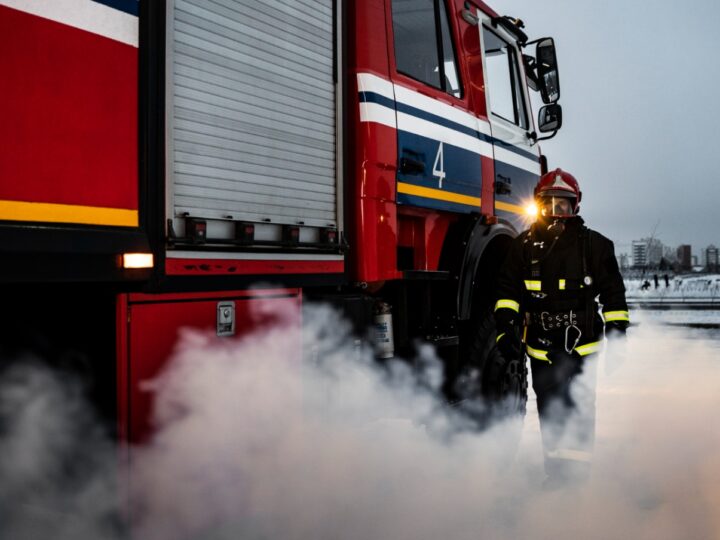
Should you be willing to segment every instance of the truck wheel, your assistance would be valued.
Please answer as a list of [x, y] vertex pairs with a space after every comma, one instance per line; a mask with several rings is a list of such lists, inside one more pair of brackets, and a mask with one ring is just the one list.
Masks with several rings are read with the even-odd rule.
[[459, 373], [454, 386], [454, 393], [460, 398], [457, 402], [458, 408], [470, 417], [482, 428], [486, 428], [489, 424], [513, 416], [523, 416], [526, 410], [528, 379], [525, 357], [508, 359], [503, 357], [496, 344], [497, 333], [493, 316], [491, 310], [485, 310], [477, 317], [472, 317], [464, 333], [466, 343]]

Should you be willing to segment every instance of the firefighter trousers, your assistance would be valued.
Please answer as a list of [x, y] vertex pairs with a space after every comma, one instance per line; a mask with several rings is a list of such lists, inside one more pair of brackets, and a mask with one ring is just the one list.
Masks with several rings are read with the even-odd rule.
[[548, 477], [570, 482], [581, 482], [588, 478], [590, 471], [595, 432], [595, 414], [597, 359], [597, 354], [581, 357], [576, 353], [569, 354], [564, 351], [548, 353], [549, 362], [532, 358], [531, 363], [533, 389], [536, 395], [544, 451], [545, 471]]

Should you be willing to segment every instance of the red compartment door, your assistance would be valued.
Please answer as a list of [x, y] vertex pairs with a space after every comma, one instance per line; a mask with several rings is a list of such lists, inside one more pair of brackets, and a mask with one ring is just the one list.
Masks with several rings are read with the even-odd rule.
[[[152, 432], [151, 418], [154, 396], [153, 392], [143, 388], [143, 384], [159, 375], [170, 359], [182, 328], [192, 328], [207, 331], [215, 336], [217, 329], [217, 308], [219, 302], [233, 302], [235, 309], [235, 334], [231, 337], [217, 337], [216, 339], [240, 339], [253, 332], [277, 323], [281, 317], [285, 325], [290, 320], [290, 332], [295, 334], [297, 340], [298, 362], [301, 354], [301, 289], [269, 289], [264, 290], [174, 294], [137, 294], [121, 295], [119, 300], [118, 335], [118, 405], [120, 437], [131, 443], [143, 442]], [[263, 303], [262, 315], [258, 315], [257, 305]]]

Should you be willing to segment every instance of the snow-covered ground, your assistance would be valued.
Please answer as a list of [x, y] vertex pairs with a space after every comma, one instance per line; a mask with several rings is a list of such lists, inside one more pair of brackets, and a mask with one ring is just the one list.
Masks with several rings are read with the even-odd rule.
[[720, 327], [720, 305], [718, 309], [683, 309], [679, 308], [671, 309], [648, 309], [636, 306], [632, 306], [630, 312], [631, 320], [633, 324], [651, 324], [705, 327]]
[[716, 304], [720, 310], [720, 274], [686, 275], [679, 275], [669, 278], [667, 286], [663, 274], [658, 274], [658, 284], [656, 288], [653, 274], [649, 273], [643, 278], [629, 278], [625, 279], [626, 294], [629, 304], [660, 304], [665, 303], [676, 304], [680, 303], [712, 305]]
[[630, 307], [630, 319], [633, 325], [662, 325], [683, 326], [703, 328], [720, 328], [720, 309], [687, 309], [678, 308], [670, 309], [648, 309], [638, 305]]

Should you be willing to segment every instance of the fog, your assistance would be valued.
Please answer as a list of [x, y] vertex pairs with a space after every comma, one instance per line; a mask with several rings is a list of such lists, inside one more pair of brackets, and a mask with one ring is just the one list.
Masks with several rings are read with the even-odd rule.
[[631, 330], [629, 361], [611, 376], [599, 369], [597, 438], [593, 472], [588, 484], [549, 492], [543, 490], [542, 451], [533, 400], [524, 423], [505, 420], [479, 435], [435, 397], [441, 370], [431, 348], [423, 349], [418, 359], [419, 374], [400, 361], [378, 366], [369, 351], [357, 346], [336, 312], [317, 305], [305, 313], [305, 362], [298, 361], [297, 339], [283, 323], [235, 342], [188, 330], [181, 333], [170, 368], [145, 388], [156, 393], [155, 435], [146, 446], [129, 448], [133, 463], [128, 473], [120, 454], [92, 418], [79, 385], [27, 359], [4, 372], [0, 389], [0, 534], [3, 538], [116, 539], [132, 530], [135, 538], [431, 539], [604, 538], [663, 539], [720, 537], [720, 517], [713, 512], [720, 504], [720, 428], [714, 416], [720, 405], [718, 342], [702, 331], [660, 327], [645, 320]]

